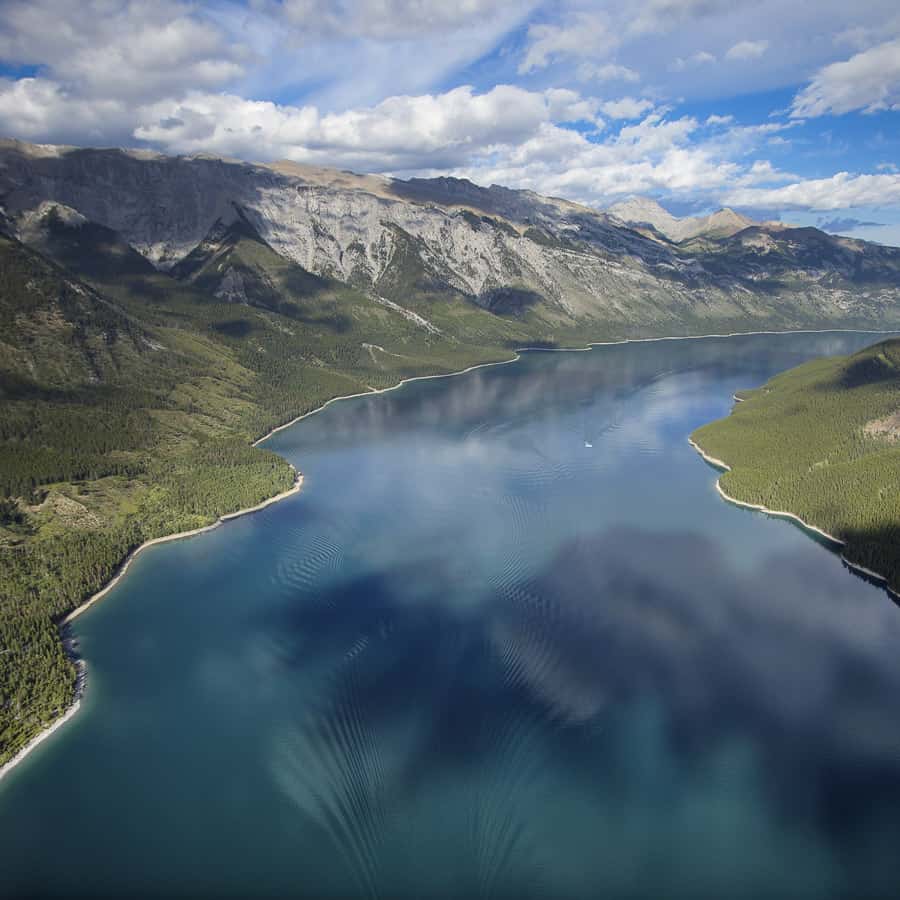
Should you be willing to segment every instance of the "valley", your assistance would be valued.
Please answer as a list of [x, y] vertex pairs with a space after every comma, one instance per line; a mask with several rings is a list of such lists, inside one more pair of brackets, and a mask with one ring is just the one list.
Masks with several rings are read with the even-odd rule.
[[201, 527], [289, 488], [295, 475], [283, 458], [250, 444], [266, 432], [338, 396], [383, 389], [406, 379], [511, 359], [518, 347], [581, 347], [592, 341], [770, 330], [900, 328], [900, 250], [817, 232], [717, 215], [664, 233], [654, 226], [558, 199], [450, 178], [400, 180], [290, 164], [250, 164], [204, 156], [168, 157], [145, 151], [83, 149], [0, 141], [0, 392], [3, 414], [0, 430], [0, 692], [0, 764], [67, 709], [77, 674], [59, 639], [57, 623], [110, 578], [128, 552], [146, 540]]

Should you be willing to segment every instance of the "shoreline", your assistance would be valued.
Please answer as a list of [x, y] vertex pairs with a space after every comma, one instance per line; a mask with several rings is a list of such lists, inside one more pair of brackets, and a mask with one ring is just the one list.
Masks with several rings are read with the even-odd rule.
[[73, 701], [59, 717], [33, 738], [23, 747], [6, 763], [0, 769], [0, 781], [21, 762], [39, 745], [70, 720], [80, 710], [86, 679], [86, 665], [83, 660], [79, 659], [75, 661], [77, 669], [75, 695]]
[[[588, 342], [584, 347], [523, 347], [514, 349], [512, 358], [472, 365], [457, 371], [406, 378], [389, 387], [333, 397], [314, 409], [301, 414], [282, 424], [275, 427], [250, 444], [256, 448], [275, 434], [324, 409], [337, 401], [373, 396], [395, 390], [410, 382], [453, 377], [483, 368], [509, 364], [518, 361], [524, 352], [587, 352], [597, 347], [666, 341], [699, 340], [745, 336], [844, 333], [883, 335], [897, 334], [898, 330], [881, 330], [830, 328], [826, 329], [801, 329], [781, 331], [755, 331], [641, 338], [625, 338], [617, 340]], [[259, 511], [300, 491], [303, 483], [303, 475], [297, 471], [294, 485], [289, 489], [252, 507], [224, 515], [208, 526], [151, 539], [129, 552], [116, 569], [108, 582], [60, 621], [59, 628], [65, 628], [113, 589], [127, 573], [131, 563], [138, 554], [150, 546], [196, 536], [212, 530], [232, 519]], [[75, 697], [65, 712], [21, 748], [12, 759], [0, 766], [0, 780], [41, 743], [76, 714], [80, 707], [86, 683], [86, 665], [82, 659], [74, 659], [77, 669]], [[842, 556], [847, 565], [873, 578], [886, 582], [883, 577], [850, 563]], [[790, 513], [784, 513], [806, 527], [819, 531]], [[900, 596], [887, 587], [887, 591], [900, 602]], [[696, 450], [707, 459], [702, 449], [691, 441]], [[719, 488], [721, 494], [727, 501], [731, 499]], [[724, 468], [731, 468], [720, 461], [716, 461]]]
[[842, 328], [828, 328], [824, 329], [794, 329], [778, 331], [765, 330], [759, 331], [744, 331], [724, 333], [711, 333], [698, 335], [666, 336], [642, 338], [624, 338], [619, 340], [591, 342], [584, 347], [561, 348], [551, 347], [528, 347], [518, 348], [518, 352], [584, 352], [600, 346], [615, 346], [623, 344], [668, 341], [695, 340], [765, 335], [826, 334], [830, 333], [892, 335], [900, 334], [900, 329], [891, 330]]
[[513, 358], [477, 364], [458, 371], [411, 377], [403, 379], [396, 384], [383, 388], [374, 388], [370, 390], [346, 395], [337, 396], [326, 401], [318, 407], [301, 414], [280, 425], [273, 428], [262, 437], [253, 442], [251, 446], [256, 447], [278, 432], [286, 429], [304, 419], [320, 412], [332, 404], [339, 401], [374, 396], [396, 390], [409, 383], [417, 381], [447, 378], [465, 374], [481, 368], [492, 367], [513, 363], [521, 359], [520, 350], [515, 350]]
[[[818, 535], [838, 547], [847, 547], [845, 541], [806, 521], [796, 514], [782, 510], [773, 510], [762, 505], [740, 500], [728, 494], [721, 486], [721, 479], [717, 478], [715, 484], [716, 491], [727, 503], [756, 512], [761, 512], [769, 516], [788, 520], [798, 525], [804, 530]], [[883, 575], [849, 560], [844, 553], [840, 551], [839, 556], [843, 564], [850, 570], [876, 582], [878, 586], [882, 587], [895, 602], [900, 602], [900, 593], [891, 588], [887, 578]], [[720, 470], [731, 471], [731, 466], [719, 459], [709, 454], [689, 436], [688, 442], [706, 463]]]
[[[296, 475], [292, 487], [253, 506], [222, 515], [209, 525], [148, 540], [129, 552], [116, 569], [107, 583], [59, 621], [59, 627], [62, 632], [79, 616], [109, 593], [125, 576], [132, 562], [144, 550], [155, 545], [188, 538], [212, 531], [230, 520], [255, 513], [275, 503], [300, 492], [305, 477], [291, 465]], [[36, 735], [9, 760], [0, 767], [0, 781], [36, 748], [72, 718], [79, 711], [86, 686], [87, 666], [84, 660], [73, 655], [71, 649], [66, 647], [67, 656], [74, 662], [77, 671], [75, 691], [72, 701], [63, 713]]]
[[257, 512], [300, 491], [304, 480], [303, 475], [295, 471], [295, 479], [292, 487], [253, 506], [220, 516], [216, 521], [206, 526], [149, 539], [127, 554], [107, 583], [90, 597], [60, 620], [59, 625], [63, 629], [113, 589], [126, 574], [133, 560], [145, 549], [160, 544], [192, 537], [215, 530], [227, 521]]

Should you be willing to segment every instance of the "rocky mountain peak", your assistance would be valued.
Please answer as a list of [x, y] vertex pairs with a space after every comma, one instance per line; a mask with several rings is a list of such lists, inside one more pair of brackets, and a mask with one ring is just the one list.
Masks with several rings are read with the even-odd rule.
[[677, 217], [673, 215], [656, 201], [651, 198], [635, 196], [609, 207], [608, 213], [622, 223], [633, 227], [650, 226], [670, 241], [678, 243], [698, 237], [727, 237], [745, 228], [758, 223], [726, 207], [704, 217]]

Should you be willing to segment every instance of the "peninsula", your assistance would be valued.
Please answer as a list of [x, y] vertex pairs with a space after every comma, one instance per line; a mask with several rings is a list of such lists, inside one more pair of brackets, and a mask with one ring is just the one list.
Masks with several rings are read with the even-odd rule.
[[900, 339], [882, 342], [850, 356], [818, 359], [781, 374], [758, 389], [740, 392], [730, 416], [695, 430], [691, 442], [711, 464], [728, 470], [719, 479], [720, 493], [736, 503], [799, 520], [803, 525], [842, 545], [842, 554], [849, 565], [878, 580], [883, 579], [895, 594], [900, 590]]

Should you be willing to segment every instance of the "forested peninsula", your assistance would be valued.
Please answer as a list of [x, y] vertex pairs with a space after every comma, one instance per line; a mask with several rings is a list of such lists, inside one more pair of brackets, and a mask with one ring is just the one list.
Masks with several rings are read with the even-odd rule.
[[730, 467], [720, 478], [720, 487], [728, 498], [770, 510], [787, 512], [844, 543], [841, 554], [851, 564], [883, 577], [894, 593], [900, 592], [900, 340], [887, 340], [847, 357], [817, 359], [781, 374], [758, 389], [738, 392], [736, 405], [729, 416], [697, 429], [691, 439], [706, 456]]

